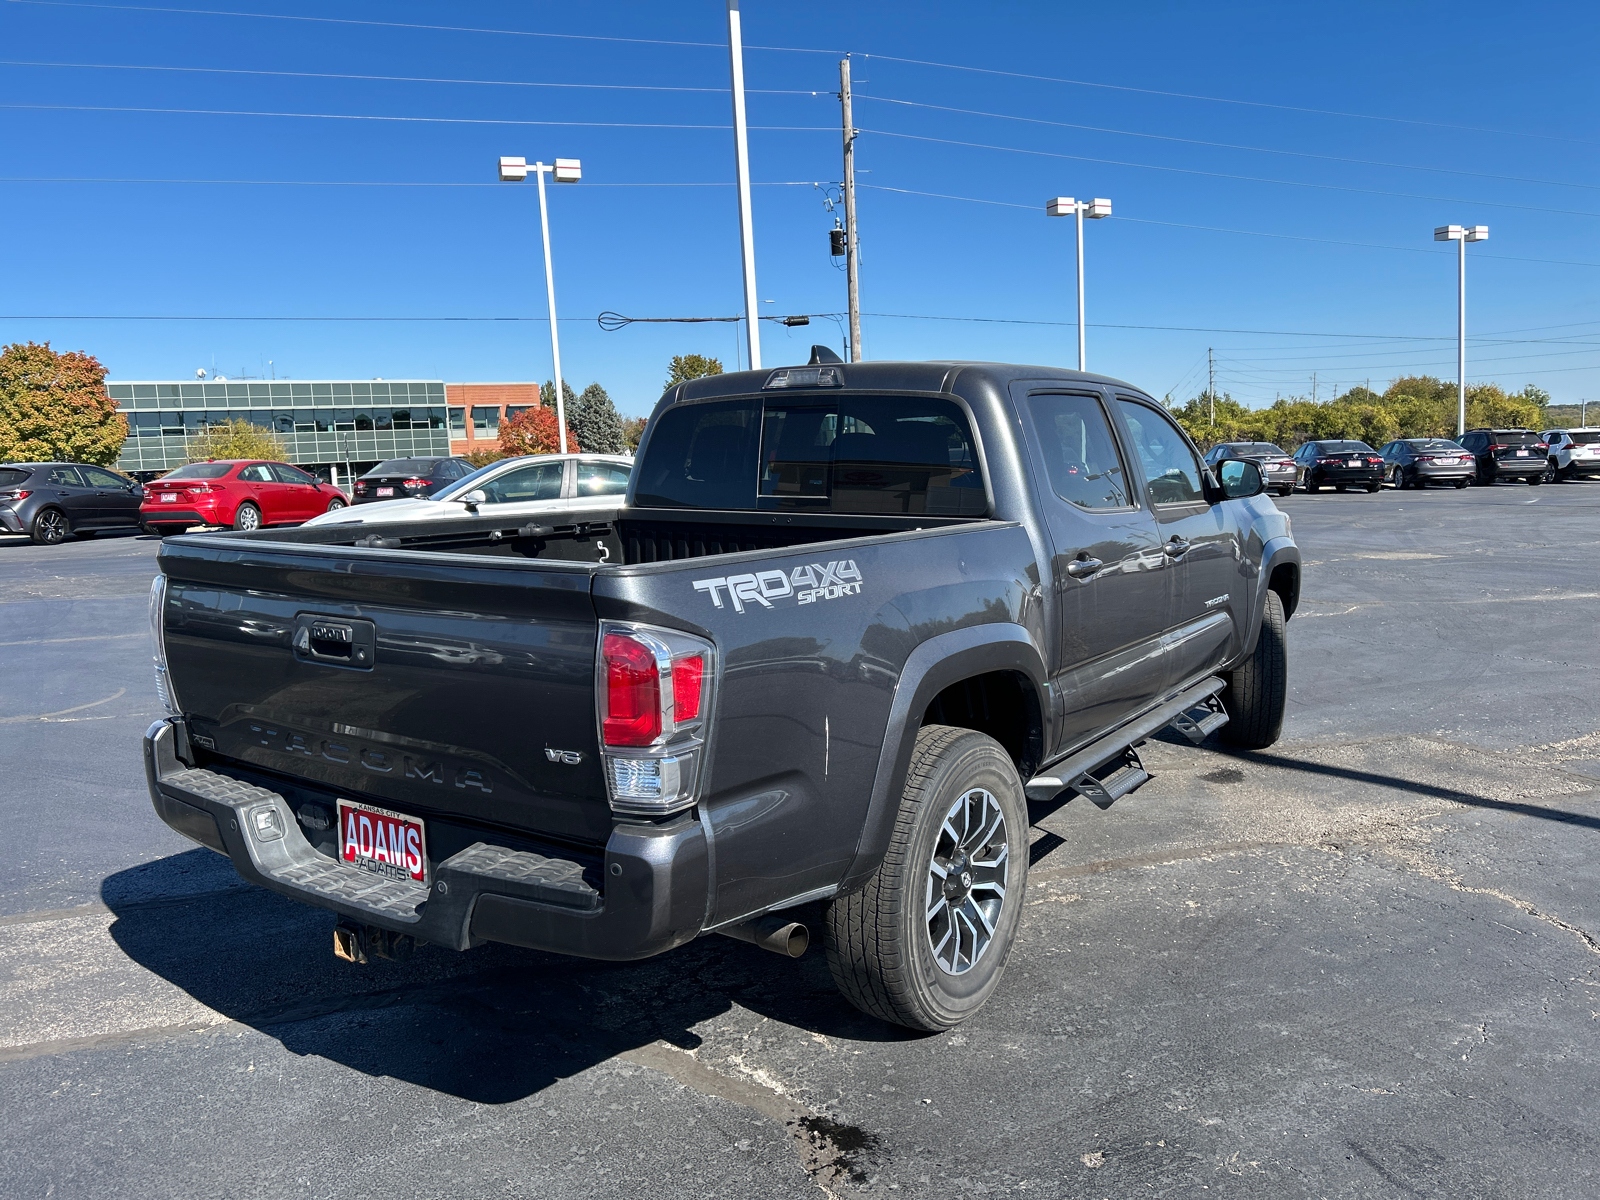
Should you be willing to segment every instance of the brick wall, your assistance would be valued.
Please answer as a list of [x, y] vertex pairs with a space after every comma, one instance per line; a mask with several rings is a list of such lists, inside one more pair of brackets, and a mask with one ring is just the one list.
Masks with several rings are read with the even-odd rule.
[[493, 382], [489, 383], [445, 383], [447, 407], [464, 409], [465, 438], [452, 437], [450, 453], [460, 455], [477, 450], [496, 448], [497, 436], [485, 432], [480, 438], [472, 420], [471, 411], [474, 406], [493, 406], [500, 410], [503, 421], [505, 406], [540, 405], [540, 385], [529, 382]]

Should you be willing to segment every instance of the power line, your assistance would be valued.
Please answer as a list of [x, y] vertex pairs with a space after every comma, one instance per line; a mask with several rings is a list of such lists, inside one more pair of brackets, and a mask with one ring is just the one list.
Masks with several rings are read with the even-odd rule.
[[[513, 119], [427, 117], [406, 116], [175, 108], [0, 103], [0, 108], [19, 110], [105, 112], [157, 114], [239, 116], [414, 123], [433, 123], [470, 125], [707, 130], [726, 131], [732, 126], [717, 124], [653, 123], [571, 121], [544, 121]], [[771, 131], [833, 132], [832, 128], [814, 127], [751, 126], [754, 130]], [[7, 0], [13, 3], [34, 3], [40, 0]]]
[[[80, 0], [9, 0], [10, 3], [22, 3], [46, 7], [64, 7], [186, 15], [205, 15], [417, 30], [437, 32], [456, 32], [511, 36], [651, 45], [659, 45], [726, 50], [726, 43], [543, 32], [523, 30], [429, 24], [299, 15], [97, 3]], [[796, 47], [746, 46], [744, 49], [833, 54], [842, 52]]]
[[1370, 195], [1423, 200], [1465, 205], [1474, 205], [1593, 218], [1600, 217], [1600, 213], [1580, 210], [1568, 210], [1491, 201], [1471, 200], [1304, 181], [1294, 181], [1207, 171], [1198, 169], [1156, 165], [973, 142], [891, 131], [861, 128], [860, 132], [910, 140], [1100, 164], [1194, 175], [1238, 181]]
[[1600, 191], [1600, 185], [1566, 181], [1559, 181], [1355, 158], [1308, 152], [1205, 140], [1065, 122], [1041, 118], [960, 108], [879, 96], [860, 96], [861, 99], [902, 106], [1077, 130], [1214, 148], [1293, 157], [1348, 164], [1449, 174], [1506, 182], [1568, 187]]
[[[501, 184], [494, 182], [419, 181], [281, 180], [141, 178], [125, 177], [0, 177], [0, 183], [143, 184], [274, 186], [408, 188], [498, 188]], [[686, 182], [595, 182], [584, 180], [584, 188], [668, 188], [733, 187], [732, 181]], [[751, 186], [812, 187], [817, 185], [817, 181], [753, 181]]]
[[1348, 112], [1170, 91], [962, 65], [863, 53], [864, 60], [873, 58], [914, 65], [1085, 87], [1249, 107], [1255, 107], [1317, 115], [1405, 124], [1514, 137], [1524, 137], [1598, 145], [1594, 141], [1548, 134], [1493, 129], [1417, 119]]
[[[0, 66], [192, 73], [384, 82], [404, 82], [511, 87], [567, 89], [699, 93], [726, 94], [726, 87], [702, 87], [525, 81], [310, 72], [254, 69], [156, 65], [0, 60]], [[747, 89], [748, 94], [822, 96], [830, 93], [806, 89]]]

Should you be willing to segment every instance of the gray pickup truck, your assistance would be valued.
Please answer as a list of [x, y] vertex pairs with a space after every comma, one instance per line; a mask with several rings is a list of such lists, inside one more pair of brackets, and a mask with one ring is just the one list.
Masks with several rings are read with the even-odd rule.
[[144, 753], [153, 805], [172, 828], [230, 857], [243, 878], [335, 913], [334, 950], [347, 960], [403, 956], [423, 942], [463, 951], [489, 941], [599, 959], [642, 959], [715, 931], [796, 955], [817, 920], [843, 995], [867, 1013], [919, 1030], [948, 1029], [978, 1010], [997, 985], [1018, 927], [1029, 862], [1029, 803], [1077, 795], [1106, 807], [1147, 780], [1135, 748], [1164, 727], [1257, 749], [1278, 738], [1286, 694], [1285, 622], [1297, 607], [1301, 556], [1253, 461], [1203, 463], [1179, 427], [1146, 393], [1116, 380], [1051, 368], [958, 362], [828, 363], [708, 377], [671, 388], [650, 418], [624, 506], [511, 525], [503, 518], [188, 535], [163, 542], [150, 608], [158, 685], [169, 715], [148, 730]]

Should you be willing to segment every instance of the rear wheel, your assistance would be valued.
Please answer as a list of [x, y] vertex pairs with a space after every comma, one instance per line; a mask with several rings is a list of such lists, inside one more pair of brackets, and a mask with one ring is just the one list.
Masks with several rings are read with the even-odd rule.
[[1281, 498], [1286, 498], [1292, 495], [1293, 487], [1289, 486], [1290, 487], [1280, 487], [1277, 491], [1278, 496]]
[[1544, 475], [1542, 472], [1534, 475], [1527, 476], [1527, 482], [1529, 486], [1539, 486], [1543, 484], [1544, 480]]
[[1226, 675], [1228, 686], [1220, 695], [1230, 721], [1218, 733], [1224, 743], [1244, 749], [1260, 749], [1274, 744], [1280, 736], [1287, 695], [1286, 620], [1282, 601], [1276, 592], [1269, 590], [1255, 649], [1245, 662]]
[[1561, 478], [1562, 474], [1555, 460], [1551, 459], [1547, 463], [1546, 467], [1541, 477], [1544, 482], [1554, 482]]
[[1366, 485], [1366, 490], [1369, 494], [1378, 492], [1381, 486], [1381, 482], [1374, 482]]
[[1463, 478], [1456, 481], [1455, 486], [1458, 490], [1467, 488], [1472, 483], [1472, 479], [1470, 478]]
[[841, 993], [864, 1013], [913, 1029], [941, 1032], [977, 1013], [998, 985], [1019, 924], [1026, 886], [1028, 817], [1020, 779], [1010, 758], [993, 738], [965, 728], [931, 725], [919, 730], [888, 851], [865, 888], [828, 904], [823, 929], [830, 971]]
[[260, 528], [262, 521], [260, 510], [253, 503], [246, 502], [240, 504], [236, 512], [232, 526], [234, 530], [248, 531]]
[[70, 531], [70, 525], [64, 513], [59, 509], [47, 507], [40, 510], [35, 516], [30, 533], [31, 540], [37, 545], [54, 545], [64, 541]]

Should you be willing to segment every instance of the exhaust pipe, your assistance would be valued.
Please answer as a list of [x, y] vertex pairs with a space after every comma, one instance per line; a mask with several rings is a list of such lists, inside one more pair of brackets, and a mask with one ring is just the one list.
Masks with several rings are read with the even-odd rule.
[[717, 933], [758, 946], [769, 951], [791, 958], [797, 958], [804, 954], [809, 945], [809, 934], [806, 925], [777, 914], [769, 914], [746, 921], [717, 929]]

